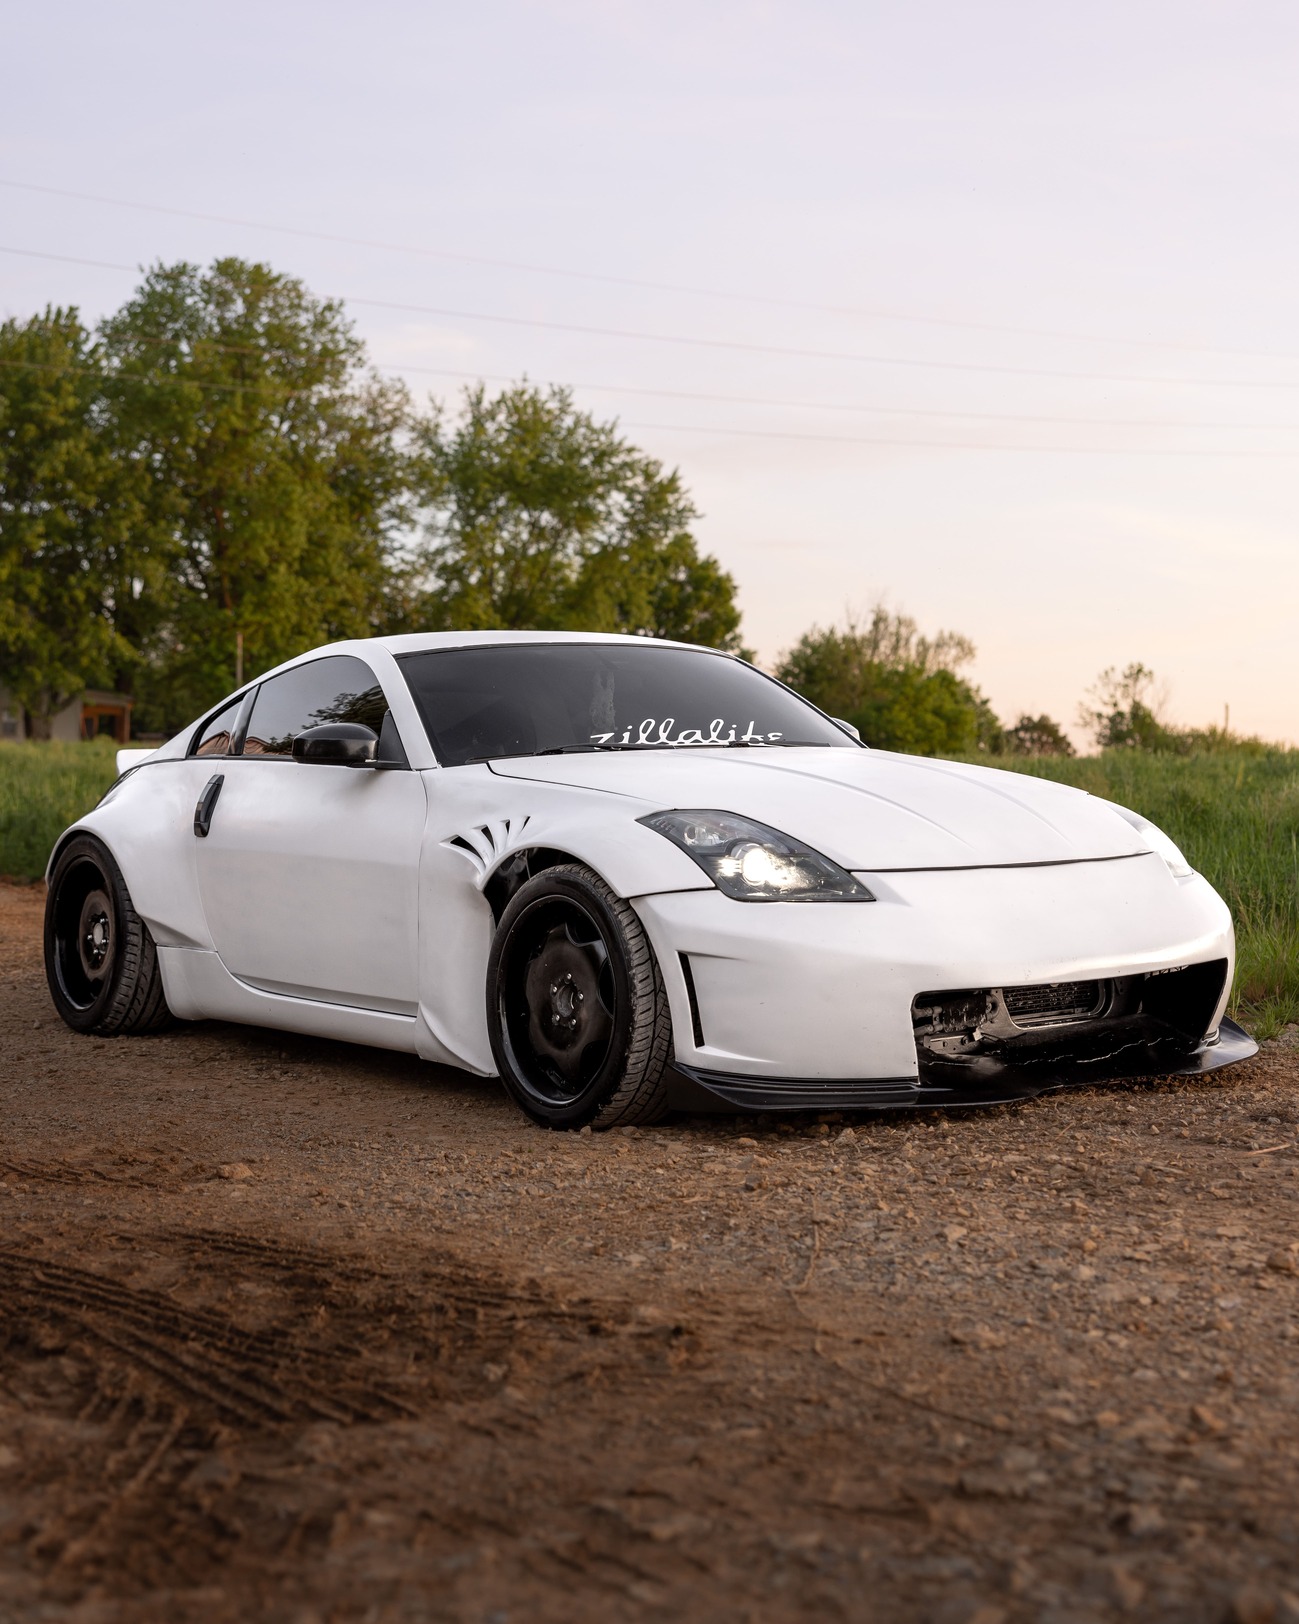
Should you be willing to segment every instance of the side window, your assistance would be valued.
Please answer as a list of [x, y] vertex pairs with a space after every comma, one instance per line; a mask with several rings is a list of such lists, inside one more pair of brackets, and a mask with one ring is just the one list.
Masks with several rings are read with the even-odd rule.
[[379, 683], [366, 663], [352, 656], [330, 656], [294, 668], [264, 682], [257, 692], [242, 750], [245, 755], [291, 756], [294, 737], [307, 729], [328, 722], [354, 722], [370, 727], [376, 734], [380, 733], [388, 706]]
[[222, 756], [229, 753], [237, 719], [243, 696], [241, 695], [225, 706], [211, 718], [202, 730], [197, 742], [192, 748], [191, 754], [201, 756]]

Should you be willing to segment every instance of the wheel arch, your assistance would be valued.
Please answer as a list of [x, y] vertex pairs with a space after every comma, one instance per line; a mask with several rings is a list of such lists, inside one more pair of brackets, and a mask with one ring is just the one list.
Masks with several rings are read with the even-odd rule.
[[83, 822], [79, 822], [66, 829], [57, 839], [52, 849], [44, 871], [44, 880], [48, 887], [60, 857], [69, 844], [78, 837], [95, 839], [122, 872], [122, 863], [118, 854], [104, 837], [100, 830]]
[[498, 924], [511, 898], [526, 882], [549, 869], [568, 864], [579, 864], [592, 870], [608, 885], [610, 881], [586, 858], [574, 852], [556, 846], [537, 845], [522, 847], [505, 855], [484, 881], [482, 889], [492, 911], [494, 923]]
[[194, 800], [212, 763], [191, 759], [147, 762], [116, 780], [96, 806], [60, 835], [52, 848], [45, 874], [47, 884], [68, 842], [79, 836], [93, 838], [117, 865], [135, 908], [160, 946], [212, 948], [198, 893], [192, 827]]

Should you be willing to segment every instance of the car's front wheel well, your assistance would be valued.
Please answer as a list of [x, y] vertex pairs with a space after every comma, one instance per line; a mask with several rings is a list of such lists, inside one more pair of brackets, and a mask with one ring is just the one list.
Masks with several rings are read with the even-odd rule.
[[583, 861], [578, 857], [561, 849], [537, 846], [518, 850], [505, 859], [486, 882], [484, 893], [492, 910], [494, 919], [498, 924], [513, 895], [530, 879], [550, 868]]

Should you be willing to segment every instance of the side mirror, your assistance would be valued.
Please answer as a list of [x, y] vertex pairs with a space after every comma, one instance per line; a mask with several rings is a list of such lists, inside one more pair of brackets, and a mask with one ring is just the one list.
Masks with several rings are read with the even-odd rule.
[[844, 719], [836, 717], [832, 719], [835, 723], [851, 736], [860, 742], [861, 738], [859, 729], [852, 723]]
[[356, 723], [326, 723], [305, 730], [294, 737], [292, 747], [293, 760], [308, 764], [322, 764], [355, 767], [368, 767], [373, 765], [377, 754], [378, 736], [372, 729]]

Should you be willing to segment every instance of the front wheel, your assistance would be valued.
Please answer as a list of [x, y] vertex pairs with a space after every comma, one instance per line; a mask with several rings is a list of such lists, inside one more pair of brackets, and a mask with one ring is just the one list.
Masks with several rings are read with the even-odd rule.
[[137, 915], [119, 867], [107, 849], [94, 837], [77, 834], [62, 849], [51, 873], [45, 912], [44, 948], [47, 979], [56, 1011], [73, 1030], [106, 1035], [150, 1032], [170, 1023], [171, 1017], [167, 1006], [154, 941], [144, 921]]
[[605, 1128], [657, 1121], [667, 1110], [667, 1076], [672, 1053], [671, 1021], [661, 975], [643, 926], [631, 906], [585, 866], [572, 863], [544, 871], [520, 888], [503, 913], [491, 950], [487, 982], [487, 1014], [493, 1055], [508, 1093], [534, 1121], [552, 1129]]

